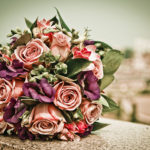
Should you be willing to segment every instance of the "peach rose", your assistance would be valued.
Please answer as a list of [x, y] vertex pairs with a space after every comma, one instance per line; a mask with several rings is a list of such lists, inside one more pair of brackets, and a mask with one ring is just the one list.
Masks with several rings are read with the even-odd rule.
[[87, 100], [88, 99], [83, 99], [82, 104], [81, 103], [80, 108], [85, 120], [86, 120], [87, 124], [92, 124], [98, 119], [99, 119], [100, 116], [102, 111], [102, 105], [99, 104], [95, 102]]
[[51, 51], [54, 56], [60, 56], [60, 61], [65, 61], [69, 55], [70, 53], [70, 41], [71, 39], [66, 35], [61, 32], [57, 32], [59, 33], [54, 33], [53, 35], [53, 39], [51, 45]]
[[49, 51], [49, 48], [39, 39], [33, 39], [29, 42], [28, 42], [26, 46], [19, 46], [15, 49], [13, 57], [14, 60], [15, 58], [24, 63], [24, 67], [27, 68], [31, 68], [32, 66], [32, 64], [38, 64], [39, 62], [38, 63], [39, 58], [42, 54], [45, 51]]
[[22, 88], [23, 84], [23, 81], [15, 80], [14, 80], [11, 82], [8, 81], [3, 78], [0, 78], [0, 108], [3, 108], [8, 102], [9, 104], [9, 102], [12, 97], [17, 98], [23, 94]]
[[61, 109], [64, 110], [72, 111], [76, 109], [81, 103], [82, 99], [81, 90], [79, 86], [79, 85], [76, 84], [72, 82], [66, 82], [66, 83], [63, 81], [59, 83], [54, 86], [54, 87], [56, 91], [54, 102], [55, 105]]
[[49, 104], [41, 103], [34, 107], [29, 118], [29, 131], [33, 133], [34, 134], [50, 135], [54, 135], [54, 134], [62, 131], [63, 129], [65, 120], [63, 116], [59, 110], [52, 104]]

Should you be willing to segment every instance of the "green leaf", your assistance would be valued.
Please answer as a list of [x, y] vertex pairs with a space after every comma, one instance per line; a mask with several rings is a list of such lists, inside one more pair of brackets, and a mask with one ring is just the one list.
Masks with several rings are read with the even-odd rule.
[[109, 112], [119, 109], [118, 105], [115, 103], [117, 102], [115, 102], [110, 98], [105, 95], [101, 95], [107, 102], [109, 106], [110, 107], [103, 106], [103, 113], [108, 112]]
[[60, 13], [57, 8], [55, 8], [57, 12], [61, 26], [63, 28], [65, 28], [68, 32], [72, 32], [71, 31], [64, 21], [60, 14]]
[[111, 50], [107, 52], [106, 53], [103, 59], [102, 58], [102, 62], [104, 67], [104, 74], [112, 74], [116, 72], [116, 71], [119, 67], [123, 59], [123, 55], [120, 51], [116, 50]]
[[58, 20], [56, 16], [55, 16], [51, 19], [49, 20], [53, 22], [52, 25], [60, 23], [58, 21]]
[[65, 111], [66, 110], [61, 110], [62, 113], [64, 117], [67, 122], [68, 123], [72, 123], [72, 120], [70, 115], [69, 112]]
[[28, 28], [31, 29], [32, 25], [32, 22], [30, 21], [26, 18], [25, 17], [25, 22]]
[[76, 121], [78, 120], [82, 120], [83, 119], [83, 115], [80, 108], [76, 109], [73, 113], [72, 111], [73, 114], [72, 116], [74, 121], [75, 119]]
[[33, 23], [26, 18], [25, 17], [25, 21], [27, 26], [30, 30], [32, 33], [33, 28], [37, 26], [37, 22], [38, 18], [33, 22], [35, 23]]
[[100, 41], [95, 41], [95, 43], [94, 43], [98, 49], [112, 49], [112, 47], [104, 42]]
[[91, 62], [92, 61], [89, 61], [85, 59], [82, 59], [79, 58], [75, 59], [71, 59], [68, 61], [67, 61], [66, 65], [67, 63], [68, 69], [68, 75], [66, 76], [70, 77], [73, 77], [74, 76], [85, 69], [87, 67], [88, 67]]
[[101, 98], [100, 99], [95, 102], [97, 102], [104, 106], [109, 107], [109, 105], [105, 98], [101, 96]]
[[63, 81], [67, 82], [71, 82], [76, 81], [72, 79], [61, 75], [56, 74], [56, 77]]
[[30, 105], [35, 105], [39, 103], [39, 101], [35, 99], [30, 98], [30, 97], [23, 96], [18, 98], [18, 99], [22, 100], [20, 101], [27, 105], [32, 106]]
[[27, 33], [23, 35], [18, 39], [17, 40], [14, 44], [12, 48], [13, 49], [14, 49], [18, 46], [22, 45], [26, 45], [31, 39], [31, 35], [28, 33]]
[[106, 76], [105, 74], [100, 83], [100, 89], [103, 90], [113, 82], [114, 78], [114, 76], [110, 74], [106, 74]]
[[98, 122], [95, 122], [93, 125], [93, 130], [91, 131], [95, 131], [105, 127], [109, 125], [109, 124], [102, 123]]

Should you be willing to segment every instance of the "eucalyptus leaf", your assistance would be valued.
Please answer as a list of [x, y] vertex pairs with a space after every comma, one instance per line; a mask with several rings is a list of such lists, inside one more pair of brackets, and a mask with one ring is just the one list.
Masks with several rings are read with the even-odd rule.
[[57, 12], [61, 26], [61, 27], [65, 29], [69, 32], [71, 32], [71, 31], [64, 21], [60, 14], [60, 13], [57, 8], [55, 8]]
[[93, 125], [93, 130], [91, 131], [95, 131], [103, 128], [109, 125], [109, 124], [97, 122], [96, 121]]
[[102, 62], [104, 67], [104, 72], [105, 76], [107, 74], [112, 74], [116, 72], [116, 71], [119, 67], [123, 59], [124, 58], [122, 53], [120, 51], [116, 50], [111, 50], [107, 52], [106, 53], [103, 59], [102, 58]]
[[103, 113], [108, 112], [109, 112], [119, 109], [119, 108], [115, 101], [114, 101], [110, 98], [105, 95], [102, 94], [101, 96], [106, 100], [109, 106], [110, 107], [103, 106]]
[[76, 59], [71, 59], [68, 61], [67, 61], [66, 65], [67, 63], [68, 69], [68, 75], [66, 76], [71, 77], [72, 77], [76, 75], [80, 72], [84, 70], [84, 69], [88, 67], [91, 62], [91, 61], [86, 60], [88, 59], [82, 59], [78, 58]]
[[104, 75], [104, 77], [102, 79], [100, 83], [100, 89], [103, 90], [108, 86], [114, 81], [114, 76], [110, 74], [108, 74]]

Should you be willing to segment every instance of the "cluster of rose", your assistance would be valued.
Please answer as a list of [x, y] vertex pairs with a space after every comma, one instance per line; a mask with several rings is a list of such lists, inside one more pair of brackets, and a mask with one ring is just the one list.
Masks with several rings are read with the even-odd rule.
[[79, 139], [104, 126], [100, 122], [96, 122], [103, 113], [117, 109], [118, 107], [114, 101], [106, 96], [104, 90], [114, 79], [114, 73], [118, 68], [123, 57], [122, 53], [120, 51], [112, 49], [110, 46], [103, 42], [90, 40], [88, 34], [88, 29], [85, 29], [84, 33], [80, 35], [75, 29], [70, 30], [62, 18], [57, 8], [58, 20], [56, 16], [48, 20], [44, 19], [42, 20], [36, 19], [34, 23], [30, 22], [27, 18], [25, 20], [28, 30], [21, 31], [20, 29], [12, 30], [8, 36], [11, 41], [5, 45], [0, 45], [0, 134], [17, 135], [21, 140], [28, 139], [42, 139], [46, 140], [53, 139], [70, 140]]

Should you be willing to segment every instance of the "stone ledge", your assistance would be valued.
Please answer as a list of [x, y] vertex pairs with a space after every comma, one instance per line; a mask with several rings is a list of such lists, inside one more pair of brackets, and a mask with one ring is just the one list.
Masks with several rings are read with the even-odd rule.
[[118, 121], [109, 119], [100, 119], [100, 122], [112, 124], [94, 133], [97, 135], [90, 135], [87, 137], [78, 142], [76, 141], [72, 142], [56, 141], [57, 140], [51, 141], [28, 141], [30, 140], [22, 141], [20, 140], [16, 137], [0, 136], [0, 150], [149, 150], [150, 148], [150, 126], [131, 123], [122, 121]]

